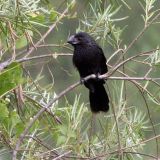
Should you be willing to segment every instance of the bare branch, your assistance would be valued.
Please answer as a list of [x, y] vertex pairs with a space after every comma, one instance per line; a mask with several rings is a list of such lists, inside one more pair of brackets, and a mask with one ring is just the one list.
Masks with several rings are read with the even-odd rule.
[[98, 78], [105, 79], [118, 80], [134, 80], [145, 81], [143, 80], [148, 81], [160, 80], [159, 76], [158, 78], [144, 77], [108, 77], [107, 79], [105, 75], [102, 75]]
[[17, 62], [21, 63], [24, 62], [33, 60], [38, 59], [51, 57], [64, 56], [71, 56], [74, 54], [68, 53], [53, 53], [55, 54], [50, 54], [44, 55], [36, 56], [25, 58], [25, 57], [16, 61]]

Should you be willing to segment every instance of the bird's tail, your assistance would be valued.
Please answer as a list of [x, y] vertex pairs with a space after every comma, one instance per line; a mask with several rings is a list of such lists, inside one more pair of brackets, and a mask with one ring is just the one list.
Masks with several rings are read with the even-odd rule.
[[107, 112], [109, 109], [109, 99], [104, 87], [102, 83], [98, 84], [94, 86], [94, 91], [91, 91], [90, 89], [89, 94], [90, 104], [92, 112], [96, 112], [95, 113], [100, 111]]

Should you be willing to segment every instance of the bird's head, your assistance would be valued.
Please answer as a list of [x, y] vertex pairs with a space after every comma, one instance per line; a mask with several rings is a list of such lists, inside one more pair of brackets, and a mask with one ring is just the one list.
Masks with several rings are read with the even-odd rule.
[[90, 45], [95, 43], [94, 39], [88, 34], [84, 32], [80, 32], [75, 34], [71, 36], [70, 36], [67, 42], [72, 45], [75, 46], [80, 45], [84, 45], [82, 46], [86, 45]]

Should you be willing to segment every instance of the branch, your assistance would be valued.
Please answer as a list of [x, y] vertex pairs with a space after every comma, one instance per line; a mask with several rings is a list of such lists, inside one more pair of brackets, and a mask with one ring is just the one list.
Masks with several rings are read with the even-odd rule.
[[53, 159], [53, 160], [57, 160], [65, 156], [66, 155], [70, 154], [72, 151], [71, 150], [67, 152], [66, 152], [59, 156]]
[[6, 67], [10, 64], [11, 64], [11, 60], [7, 60], [1, 63], [0, 64], [0, 72]]
[[[71, 6], [75, 3], [75, 0], [72, 0], [72, 1], [63, 12], [54, 23], [50, 26], [49, 27], [49, 28], [46, 32], [41, 38], [34, 46], [30, 48], [29, 53], [28, 51], [24, 57], [25, 58], [26, 58], [39, 46], [50, 33], [57, 25], [65, 16], [68, 11], [68, 10], [70, 7]], [[10, 65], [13, 61], [12, 58], [9, 58], [8, 60], [2, 63], [0, 63], [0, 71], [1, 71], [6, 67]]]
[[[29, 123], [27, 127], [26, 127], [24, 131], [20, 136], [16, 144], [15, 150], [13, 152], [12, 160], [16, 160], [17, 154], [18, 149], [19, 151], [19, 147], [23, 140], [25, 136], [29, 131], [29, 130], [32, 126], [34, 123], [45, 110], [51, 107], [53, 103], [57, 101], [57, 100], [61, 98], [67, 93], [75, 88], [81, 84], [81, 81], [79, 81], [69, 87], [63, 91], [58, 95], [56, 96], [58, 97], [53, 98], [49, 103], [44, 106], [44, 108], [41, 108], [38, 113], [37, 113]], [[92, 78], [96, 78], [96, 76], [94, 75], [90, 75], [84, 78], [85, 82], [86, 81]]]
[[62, 47], [67, 49], [71, 51], [73, 51], [73, 49], [68, 46], [67, 43], [63, 43], [65, 44], [42, 44], [37, 46], [37, 48], [46, 47]]
[[120, 63], [116, 65], [113, 67], [112, 66], [113, 70], [112, 68], [108, 73], [110, 77], [114, 72], [117, 72], [115, 71], [126, 63], [138, 57], [140, 57], [148, 55], [149, 53], [153, 53], [158, 49], [155, 49], [150, 51], [144, 52], [142, 52], [135, 55], [126, 59]]
[[26, 58], [25, 57], [17, 60], [15, 61], [20, 63], [33, 60], [38, 59], [46, 58], [51, 57], [64, 56], [71, 56], [74, 54], [68, 53], [56, 53], [52, 54], [42, 55], [30, 57]]
[[[44, 106], [44, 108], [41, 108], [39, 111], [33, 118], [29, 123], [29, 124], [21, 135], [16, 144], [16, 147], [13, 153], [13, 160], [16, 160], [17, 151], [19, 150], [19, 147], [23, 140], [25, 136], [29, 131], [29, 130], [32, 126], [34, 123], [44, 111], [51, 107], [53, 103], [55, 103], [58, 99], [62, 98], [65, 94], [77, 87], [81, 84], [81, 81], [79, 81], [74, 84], [70, 86], [59, 94], [58, 96], [57, 94], [57, 97], [52, 99], [49, 103]], [[107, 73], [98, 77], [101, 79], [108, 79], [125, 80], [150, 80], [148, 81], [155, 80], [160, 80], [160, 78], [155, 78], [139, 77], [107, 77], [110, 75]], [[95, 79], [96, 77], [97, 76], [93, 74], [91, 75], [90, 75], [84, 78], [84, 81], [86, 81], [90, 79]]]
[[105, 74], [98, 77], [101, 79], [105, 79], [118, 80], [141, 80], [139, 81], [143, 80], [148, 81], [160, 80], [160, 78], [156, 78], [146, 77], [108, 77], [108, 79], [105, 75]]
[[[152, 137], [146, 140], [142, 141], [141, 142], [134, 145], [133, 145], [126, 147], [122, 148], [121, 150], [122, 154], [124, 150], [125, 151], [127, 149], [139, 146], [140, 144], [144, 144], [155, 139], [156, 139], [160, 138], [160, 135], [158, 135], [153, 137]], [[103, 155], [96, 156], [92, 158], [91, 159], [91, 160], [95, 160], [96, 158], [105, 157], [108, 155], [114, 154], [118, 152], [119, 152], [119, 150], [115, 150], [115, 151], [110, 152], [102, 154]]]
[[[144, 100], [146, 106], [149, 119], [152, 127], [155, 138], [157, 136], [155, 127], [153, 122], [151, 116], [148, 104], [146, 100], [143, 92], [139, 89], [140, 92]], [[159, 151], [158, 138], [154, 139], [156, 140], [156, 146], [157, 158], [156, 159], [158, 160]]]
[[[21, 135], [18, 141], [17, 142], [16, 147], [13, 153], [13, 160], [16, 160], [17, 150], [18, 152], [19, 147], [23, 140], [25, 135], [29, 132], [29, 130], [32, 126], [34, 123], [39, 117], [47, 108], [51, 107], [53, 103], [62, 97], [67, 93], [75, 88], [81, 84], [81, 82], [80, 81], [72, 85], [65, 90], [60, 93], [56, 98], [52, 99], [49, 103], [45, 105], [45, 107], [40, 110], [34, 117], [30, 122], [28, 126]], [[106, 74], [99, 76], [99, 78], [104, 79], [114, 79], [119, 80], [117, 79], [122, 80], [146, 80], [151, 81], [156, 80], [160, 80], [160, 78], [155, 78], [139, 77], [108, 77], [110, 76], [120, 67], [124, 64], [131, 60], [132, 59], [133, 59], [140, 56], [144, 56], [144, 53], [140, 53], [125, 60], [116, 66], [112, 69], [111, 70], [111, 71]], [[86, 77], [83, 79], [86, 80], [93, 78], [96, 78], [96, 76], [94, 75], [90, 75]], [[147, 53], [149, 52], [144, 52]]]
[[123, 57], [134, 44], [144, 33], [155, 20], [160, 16], [160, 11], [152, 20], [152, 21], [145, 26], [144, 27], [141, 31], [136, 37], [135, 40], [134, 38], [132, 42], [131, 40], [131, 42], [126, 49], [122, 54], [117, 63], [121, 62], [120, 61]]
[[143, 153], [136, 152], [126, 151], [128, 152], [124, 152], [122, 153], [129, 154], [133, 154], [140, 155], [148, 157], [155, 159], [157, 159], [157, 157], [155, 157], [155, 156]]
[[[61, 124], [62, 124], [62, 122], [60, 118], [58, 117], [52, 112], [48, 109], [44, 110], [51, 116], [53, 117], [56, 123]], [[23, 94], [24, 96], [32, 102], [34, 103], [39, 107], [44, 108], [44, 106], [37, 101], [31, 97], [25, 94]]]
[[[140, 82], [139, 84], [136, 80], [127, 80], [130, 81], [132, 83], [137, 87], [137, 86], [141, 88], [143, 91], [144, 92], [145, 91], [149, 96], [153, 97], [156, 97], [154, 95], [149, 92], [147, 88], [144, 88], [141, 84], [140, 86]], [[117, 68], [118, 73], [119, 73], [124, 76], [126, 77], [130, 77], [125, 73], [124, 73], [118, 69]], [[159, 87], [160, 87], [160, 83], [159, 85], [156, 81], [150, 81], [153, 83]], [[155, 98], [153, 99], [157, 102], [158, 102], [159, 105], [159, 101]], [[111, 68], [113, 67], [111, 65], [107, 65]]]

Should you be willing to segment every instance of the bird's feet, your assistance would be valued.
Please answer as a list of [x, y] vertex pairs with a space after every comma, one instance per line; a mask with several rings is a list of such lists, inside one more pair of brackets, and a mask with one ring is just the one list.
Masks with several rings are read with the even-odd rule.
[[96, 80], [98, 81], [102, 79], [99, 78], [100, 74], [101, 73], [97, 73], [95, 74], [96, 76]]
[[80, 78], [80, 84], [83, 85], [86, 81], [84, 78]]

